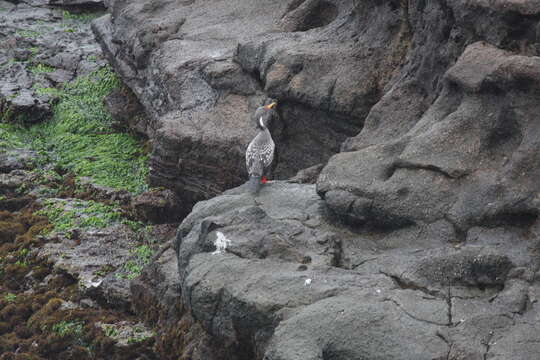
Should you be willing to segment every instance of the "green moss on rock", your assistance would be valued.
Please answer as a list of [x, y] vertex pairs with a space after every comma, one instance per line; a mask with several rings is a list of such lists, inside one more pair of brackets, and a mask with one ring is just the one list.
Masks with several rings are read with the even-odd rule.
[[[30, 130], [35, 134], [34, 147], [50, 153], [54, 162], [60, 167], [72, 172], [79, 177], [83, 176], [92, 178], [96, 184], [117, 189], [125, 189], [133, 193], [138, 193], [147, 190], [146, 178], [148, 173], [148, 157], [139, 141], [133, 135], [116, 132], [111, 126], [112, 120], [102, 101], [104, 96], [108, 95], [112, 90], [120, 86], [120, 82], [114, 73], [107, 66], [85, 76], [80, 77], [64, 86], [62, 90], [53, 93], [60, 98], [58, 102], [54, 107], [52, 119], [41, 124], [35, 126]], [[49, 90], [41, 89], [47, 92], [53, 92]]]
[[118, 223], [134, 226], [138, 224], [125, 218], [119, 208], [90, 200], [75, 200], [49, 199], [44, 202], [44, 207], [35, 214], [45, 216], [53, 226], [53, 230], [59, 232], [66, 232], [75, 229], [103, 228]]

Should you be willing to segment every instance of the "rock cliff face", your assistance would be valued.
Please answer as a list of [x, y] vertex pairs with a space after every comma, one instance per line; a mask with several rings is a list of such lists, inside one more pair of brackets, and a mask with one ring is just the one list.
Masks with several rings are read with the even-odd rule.
[[[134, 126], [153, 140], [151, 182], [174, 189], [186, 206], [244, 182], [243, 150], [254, 133], [248, 115], [267, 98], [279, 100], [279, 117], [272, 129], [279, 150], [275, 177], [284, 179], [305, 168], [294, 180], [302, 183], [318, 177], [315, 185], [274, 181], [254, 200], [240, 187], [198, 204], [180, 226], [173, 252], [168, 249], [131, 289], [145, 296], [137, 306], [153, 321], [182, 334], [175, 351], [199, 358], [256, 359], [536, 359], [540, 346], [535, 334], [539, 333], [540, 261], [539, 183], [540, 167], [540, 6], [537, 1], [348, 1], [344, 0], [244, 1], [108, 1], [109, 14], [93, 23], [93, 29], [109, 59], [149, 114]], [[143, 309], [153, 301], [160, 303], [158, 315]], [[176, 342], [173, 336], [164, 348]]]
[[[394, 49], [382, 50], [392, 38], [398, 36], [399, 27], [379, 40], [375, 54], [365, 59], [359, 50], [359, 34], [363, 29], [353, 15], [353, 3], [345, 1], [335, 3], [312, 1], [303, 3], [237, 1], [233, 7], [226, 1], [198, 2], [152, 2], [114, 1], [110, 3], [110, 14], [94, 23], [93, 29], [112, 63], [146, 108], [150, 119], [145, 125], [147, 133], [154, 143], [151, 177], [152, 184], [173, 187], [189, 202], [210, 197], [245, 180], [244, 148], [255, 133], [248, 116], [268, 97], [279, 98], [280, 121], [274, 122], [274, 133], [279, 145], [275, 177], [289, 177], [299, 170], [325, 161], [336, 152], [344, 139], [357, 134], [369, 109], [378, 99], [381, 86], [389, 79], [387, 74], [376, 79], [374, 68], [388, 67], [383, 58]], [[361, 71], [351, 72], [352, 67]]]
[[385, 232], [355, 232], [330, 219], [325, 202], [317, 196], [314, 186], [274, 182], [255, 200], [240, 187], [211, 200], [199, 203], [179, 227], [176, 244], [182, 301], [188, 312], [221, 346], [215, 352], [228, 350], [232, 359], [525, 359], [533, 360], [540, 349], [534, 339], [540, 314], [537, 300], [540, 287], [534, 273], [538, 265], [538, 223], [531, 229], [477, 228], [472, 231], [466, 243], [452, 246], [453, 230], [443, 222], [435, 222], [427, 228], [409, 228]]

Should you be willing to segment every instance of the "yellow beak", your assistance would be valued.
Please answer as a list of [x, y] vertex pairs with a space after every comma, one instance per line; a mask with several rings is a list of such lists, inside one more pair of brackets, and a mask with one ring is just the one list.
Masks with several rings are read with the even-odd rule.
[[267, 109], [272, 109], [277, 106], [277, 102], [272, 102], [272, 103], [265, 106]]

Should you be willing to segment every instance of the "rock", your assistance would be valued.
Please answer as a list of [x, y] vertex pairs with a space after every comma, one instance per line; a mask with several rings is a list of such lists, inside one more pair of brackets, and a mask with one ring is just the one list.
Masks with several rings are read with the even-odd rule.
[[[196, 201], [208, 198], [246, 181], [245, 148], [256, 132], [249, 120], [250, 114], [268, 98], [278, 98], [280, 121], [276, 121], [272, 130], [278, 147], [274, 174], [275, 178], [289, 178], [299, 170], [325, 161], [338, 150], [342, 141], [360, 130], [363, 117], [378, 97], [377, 84], [369, 73], [370, 65], [376, 66], [382, 59], [371, 59], [358, 68], [367, 70], [350, 72], [349, 68], [359, 60], [354, 48], [357, 23], [351, 19], [351, 3], [345, 1], [341, 7], [328, 2], [313, 3], [293, 25], [297, 28], [281, 31], [277, 25], [283, 13], [295, 11], [282, 1], [270, 1], [261, 12], [258, 5], [246, 0], [236, 3], [234, 15], [229, 5], [221, 3], [196, 4], [179, 0], [174, 2], [158, 1], [149, 5], [142, 1], [111, 2], [108, 15], [93, 22], [93, 29], [111, 63], [145, 108], [148, 117], [147, 124], [136, 123], [137, 129], [144, 129], [153, 143], [150, 178], [151, 185], [172, 188], [187, 206], [192, 206]], [[293, 56], [288, 55], [291, 48], [295, 49]], [[386, 38], [379, 43], [386, 45]]]
[[[142, 268], [142, 265], [137, 263], [133, 251], [139, 245], [137, 235], [126, 225], [114, 223], [106, 227], [86, 227], [72, 228], [64, 234], [51, 234], [57, 237], [57, 242], [47, 242], [39, 251], [39, 256], [47, 259], [53, 264], [54, 268], [68, 274], [78, 281], [82, 295], [88, 296], [102, 304], [118, 309], [128, 310], [131, 305], [131, 295], [129, 291], [129, 284], [130, 278], [126, 275], [123, 265], [131, 260], [134, 266]], [[85, 213], [75, 201], [61, 200], [63, 213], [79, 212], [78, 221], [88, 220], [91, 216], [96, 219], [96, 215]]]
[[186, 214], [186, 210], [182, 208], [181, 203], [177, 196], [170, 190], [150, 190], [139, 195], [133, 200], [132, 204], [138, 216], [143, 220], [158, 224], [179, 222]]
[[149, 121], [144, 113], [144, 109], [131, 90], [123, 86], [122, 88], [115, 90], [104, 98], [104, 103], [114, 120], [113, 127], [120, 129], [125, 129], [126, 126], [134, 130], [141, 135], [146, 135], [151, 130], [146, 128]]
[[324, 166], [324, 164], [317, 164], [317, 165], [310, 167], [309, 168], [300, 170], [295, 176], [289, 179], [290, 182], [301, 183], [305, 183], [314, 184], [319, 176], [320, 172]]
[[159, 330], [156, 340], [156, 348], [160, 354], [172, 354], [202, 360], [227, 360], [226, 354], [212, 351], [212, 339], [184, 308], [178, 300], [181, 296], [180, 280], [178, 276], [178, 269], [176, 253], [167, 241], [174, 237], [176, 228], [166, 225], [155, 225], [150, 235], [153, 239], [157, 238], [161, 239], [162, 247], [156, 254], [153, 261], [143, 270], [141, 275], [131, 281], [130, 288], [132, 303], [132, 308], [138, 317]]
[[317, 183], [318, 191], [335, 211], [362, 222], [385, 226], [408, 226], [412, 224], [423, 224], [445, 219], [455, 227], [457, 240], [464, 240], [468, 230], [475, 226], [504, 226], [529, 227], [537, 220], [540, 208], [536, 195], [540, 189], [538, 182], [540, 158], [538, 151], [540, 134], [536, 119], [539, 109], [535, 93], [540, 87], [540, 58], [513, 54], [481, 42], [469, 45], [456, 64], [447, 71], [444, 78], [444, 87], [439, 97], [411, 129], [398, 137], [392, 136], [377, 144], [359, 148], [363, 137], [362, 133], [349, 151], [334, 156], [322, 172]]
[[4, 11], [8, 11], [15, 7], [15, 4], [11, 2], [3, 0], [0, 0], [0, 5]]
[[181, 309], [176, 306], [180, 293], [180, 285], [177, 270], [177, 261], [175, 252], [169, 247], [159, 257], [156, 261], [149, 265], [143, 272], [141, 277], [134, 279], [131, 283], [130, 290], [133, 295], [133, 307], [137, 313], [147, 322], [155, 324], [159, 323], [163, 326], [171, 325], [174, 321], [179, 321], [182, 315]]
[[[35, 151], [24, 149], [13, 149], [0, 152], [0, 173], [9, 173], [16, 170], [26, 170], [34, 168], [34, 162], [37, 158], [37, 154]], [[16, 173], [12, 174], [16, 176]]]
[[147, 340], [155, 336], [154, 332], [141, 323], [131, 323], [127, 321], [122, 321], [118, 323], [108, 324], [99, 322], [95, 324], [95, 326], [101, 328], [105, 334], [116, 342], [115, 346], [124, 347], [130, 344]]
[[119, 189], [115, 189], [110, 187], [99, 185], [93, 183], [92, 179], [87, 177], [79, 177], [77, 180], [79, 186], [84, 190], [92, 194], [93, 199], [98, 200], [106, 200], [115, 201], [121, 204], [126, 205], [130, 203], [132, 196], [127, 190]]
[[[0, 120], [27, 123], [35, 123], [48, 118], [52, 113], [51, 107], [58, 98], [50, 90], [72, 79], [77, 75], [86, 74], [105, 65], [101, 52], [90, 31], [88, 23], [75, 17], [70, 17], [58, 9], [47, 8], [48, 0], [37, 1], [17, 2], [6, 7], [0, 4], [0, 8], [11, 9], [10, 11], [0, 11], [0, 41], [3, 45], [3, 50], [0, 56]], [[95, 2], [90, 0], [82, 2]]]
[[48, 4], [55, 5], [55, 6], [72, 7], [76, 9], [86, 8], [89, 9], [104, 9], [104, 0], [47, 0]]
[[[47, 245], [56, 267], [84, 280], [87, 294], [105, 304], [127, 310], [133, 300], [133, 310], [150, 323], [160, 327], [159, 352], [172, 356], [199, 359], [255, 359], [278, 360], [307, 359], [529, 359], [539, 352], [538, 257], [540, 253], [538, 107], [540, 63], [539, 6], [537, 1], [361, 1], [343, 0], [267, 1], [264, 6], [249, 0], [200, 2], [177, 0], [106, 1], [110, 13], [94, 22], [92, 28], [109, 60], [135, 95], [116, 93], [105, 100], [119, 122], [147, 135], [153, 147], [150, 181], [177, 193], [147, 193], [136, 199], [141, 216], [160, 222], [182, 203], [182, 212], [201, 199], [180, 226], [172, 249], [165, 245], [141, 275], [128, 282], [126, 269], [92, 272], [105, 260], [117, 267], [132, 259], [121, 229], [104, 230], [102, 242], [99, 233], [77, 233], [82, 244], [59, 237], [60, 243]], [[2, 106], [36, 108], [54, 100], [38, 98], [30, 89], [37, 83], [49, 87], [62, 76], [36, 75], [18, 62], [32, 62], [30, 47], [47, 41], [41, 35], [33, 40], [14, 35], [15, 19], [28, 25], [30, 15], [44, 22], [60, 13], [30, 8], [10, 17], [0, 39], [10, 51], [0, 62], [18, 61], [2, 71]], [[243, 186], [210, 198], [245, 181], [244, 148], [255, 133], [249, 115], [269, 97], [279, 100], [278, 115], [271, 128], [277, 144], [275, 178], [286, 179], [303, 169], [292, 181], [311, 182], [318, 176], [316, 186], [272, 181], [254, 199]], [[85, 61], [86, 48], [57, 48], [49, 44], [42, 63], [75, 75], [88, 72], [97, 63]]]
[[[364, 357], [386, 359], [427, 359], [446, 358], [449, 353], [456, 358], [481, 358], [486, 351], [493, 352], [500, 358], [527, 358], [525, 354], [539, 352], [538, 344], [529, 342], [526, 349], [514, 349], [496, 345], [500, 342], [507, 344], [529, 339], [529, 334], [540, 331], [533, 319], [538, 314], [530, 299], [531, 283], [517, 278], [518, 273], [531, 273], [535, 267], [535, 250], [530, 247], [529, 232], [508, 228], [475, 228], [465, 244], [458, 246], [451, 242], [453, 232], [451, 224], [438, 222], [427, 227], [413, 226], [384, 231], [351, 231], [333, 219], [324, 201], [317, 196], [314, 186], [273, 181], [264, 186], [257, 198], [253, 198], [242, 186], [207, 201], [198, 203], [179, 228], [175, 246], [178, 258], [180, 304], [168, 304], [169, 311], [182, 307], [219, 344], [205, 343], [207, 349], [224, 352], [232, 358], [280, 359], [354, 359]], [[174, 264], [169, 254], [164, 253], [156, 266], [168, 270]], [[162, 276], [155, 275], [153, 289], [159, 289]]]
[[73, 79], [74, 75], [73, 72], [62, 69], [57, 69], [52, 72], [46, 74], [46, 78], [53, 82], [54, 85], [66, 83]]
[[7, 174], [0, 172], [0, 193], [5, 193], [14, 191], [25, 183], [25, 180], [29, 178], [29, 172], [24, 170], [14, 170]]

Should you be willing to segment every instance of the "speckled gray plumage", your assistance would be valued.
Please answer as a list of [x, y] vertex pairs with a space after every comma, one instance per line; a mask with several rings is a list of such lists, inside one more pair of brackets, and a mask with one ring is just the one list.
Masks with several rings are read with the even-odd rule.
[[260, 130], [254, 139], [250, 143], [246, 151], [246, 165], [249, 175], [258, 177], [262, 176], [265, 169], [270, 166], [273, 160], [274, 156], [275, 144], [268, 129], [266, 128]]

